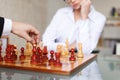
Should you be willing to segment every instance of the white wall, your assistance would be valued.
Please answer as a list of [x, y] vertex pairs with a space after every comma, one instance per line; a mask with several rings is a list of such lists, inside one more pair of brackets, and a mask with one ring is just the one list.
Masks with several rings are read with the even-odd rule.
[[111, 8], [114, 7], [118, 8], [119, 7], [120, 9], [120, 0], [92, 0], [92, 2], [96, 9], [102, 13], [107, 17], [111, 16], [110, 15]]

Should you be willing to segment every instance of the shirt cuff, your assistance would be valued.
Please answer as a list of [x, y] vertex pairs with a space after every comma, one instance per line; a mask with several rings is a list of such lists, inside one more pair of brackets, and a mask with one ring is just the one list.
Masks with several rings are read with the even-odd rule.
[[12, 20], [10, 19], [6, 19], [5, 17], [4, 25], [3, 34], [1, 35], [5, 36], [10, 34], [12, 29]]

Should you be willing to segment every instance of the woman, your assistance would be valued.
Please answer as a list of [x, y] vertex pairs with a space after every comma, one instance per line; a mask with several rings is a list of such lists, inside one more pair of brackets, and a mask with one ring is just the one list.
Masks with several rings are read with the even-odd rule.
[[[97, 12], [91, 4], [91, 1], [89, 0], [64, 0], [66, 3], [70, 5], [70, 6], [65, 8], [59, 9], [53, 18], [50, 24], [47, 28], [43, 36], [43, 44], [48, 46], [48, 50], [56, 50], [56, 48], [58, 44], [65, 45], [65, 42], [67, 38], [69, 42], [69, 46], [71, 49], [71, 45], [73, 48], [73, 46], [77, 48], [77, 44], [80, 42], [82, 43], [83, 51], [84, 54], [90, 54], [95, 48], [97, 44], [102, 31], [105, 23], [106, 18], [101, 13]], [[82, 74], [90, 78], [88, 79], [95, 80], [102, 80], [101, 76], [97, 67], [97, 65], [95, 61], [88, 66], [88, 67], [83, 70], [82, 69]], [[76, 44], [75, 46], [72, 44]]]

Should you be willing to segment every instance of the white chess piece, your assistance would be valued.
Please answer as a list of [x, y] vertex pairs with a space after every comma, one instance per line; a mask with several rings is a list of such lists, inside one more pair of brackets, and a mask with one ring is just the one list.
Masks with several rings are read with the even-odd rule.
[[79, 58], [83, 58], [84, 56], [83, 52], [82, 51], [82, 44], [80, 43], [78, 43], [78, 50], [77, 57]]

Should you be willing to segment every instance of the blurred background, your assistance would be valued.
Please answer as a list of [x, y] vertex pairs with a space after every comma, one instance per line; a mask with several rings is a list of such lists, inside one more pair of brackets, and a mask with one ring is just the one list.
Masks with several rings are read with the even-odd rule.
[[[96, 50], [99, 51], [98, 62], [100, 69], [101, 72], [104, 80], [111, 80], [115, 79], [116, 80], [120, 80], [119, 73], [120, 75], [120, 55], [119, 57], [120, 49], [119, 43], [120, 41], [120, 0], [91, 0], [93, 5], [95, 6], [96, 10], [100, 12], [106, 16], [107, 20], [101, 36], [97, 47]], [[0, 16], [12, 19], [14, 21], [18, 21], [31, 24], [38, 28], [41, 34], [41, 38], [46, 28], [50, 22], [57, 9], [63, 7], [67, 5], [63, 0], [0, 0]], [[12, 34], [10, 34], [10, 43], [13, 44], [17, 45], [18, 49], [23, 46], [25, 46], [26, 41]]]

